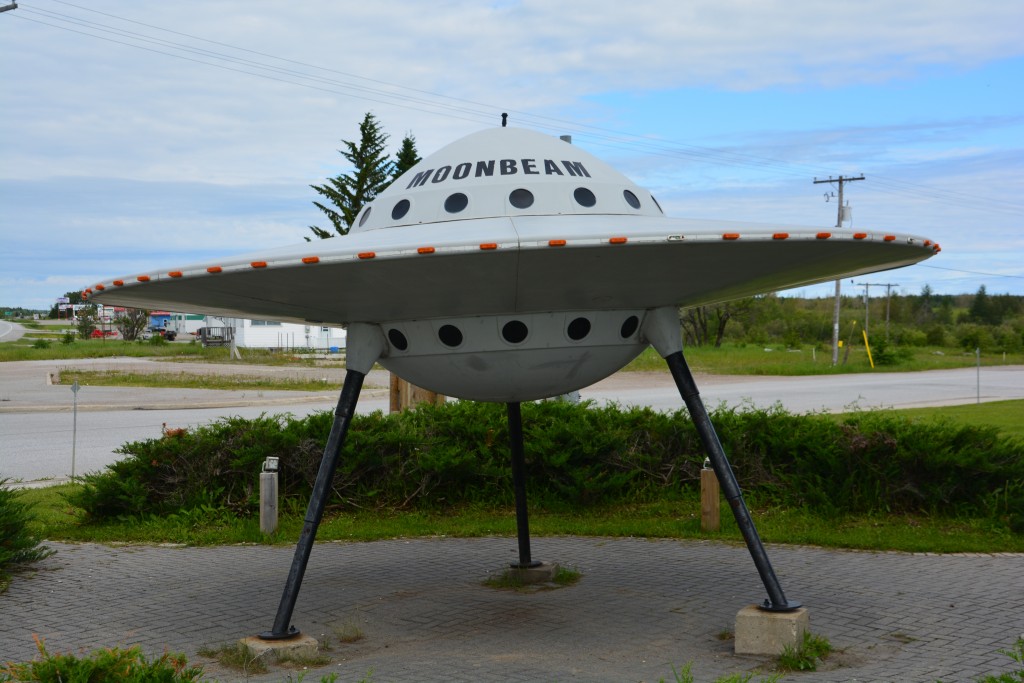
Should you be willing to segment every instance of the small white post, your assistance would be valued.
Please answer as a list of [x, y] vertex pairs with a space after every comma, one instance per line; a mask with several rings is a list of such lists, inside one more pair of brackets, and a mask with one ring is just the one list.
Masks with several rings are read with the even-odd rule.
[[976, 386], [977, 404], [980, 404], [980, 373], [981, 369], [980, 352], [980, 347], [976, 347], [976, 368], [977, 366], [976, 375], [977, 375], [976, 382]]
[[268, 457], [263, 464], [263, 470], [260, 474], [260, 529], [263, 534], [271, 534], [275, 532], [278, 526], [278, 469], [279, 459], [275, 457]]
[[71, 472], [71, 479], [74, 480], [76, 471], [76, 453], [77, 431], [77, 394], [80, 388], [80, 385], [76, 379], [71, 387], [73, 394], [73, 438], [72, 449]]

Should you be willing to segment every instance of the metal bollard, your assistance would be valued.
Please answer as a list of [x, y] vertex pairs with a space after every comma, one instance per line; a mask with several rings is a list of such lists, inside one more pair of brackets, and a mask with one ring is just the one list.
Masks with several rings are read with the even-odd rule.
[[263, 464], [263, 470], [260, 475], [260, 529], [263, 534], [272, 534], [277, 530], [278, 524], [278, 473], [279, 459], [275, 457], [268, 457]]

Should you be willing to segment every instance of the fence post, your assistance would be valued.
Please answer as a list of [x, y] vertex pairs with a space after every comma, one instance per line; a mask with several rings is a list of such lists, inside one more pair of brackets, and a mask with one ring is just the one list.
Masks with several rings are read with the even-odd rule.
[[706, 458], [701, 474], [701, 531], [720, 531], [720, 485], [714, 470], [710, 467], [710, 463]]

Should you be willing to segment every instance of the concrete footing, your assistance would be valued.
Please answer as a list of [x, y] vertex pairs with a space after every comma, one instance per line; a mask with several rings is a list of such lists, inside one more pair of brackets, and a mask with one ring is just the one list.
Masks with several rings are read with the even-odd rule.
[[790, 612], [773, 612], [760, 609], [757, 605], [750, 605], [740, 610], [736, 616], [734, 635], [734, 646], [736, 654], [780, 655], [787, 646], [798, 647], [802, 640], [804, 632], [809, 630], [809, 611], [805, 608], [799, 608]]
[[270, 663], [290, 660], [307, 661], [315, 659], [319, 654], [319, 644], [316, 638], [301, 634], [296, 637], [282, 640], [264, 640], [256, 636], [245, 637], [239, 641], [240, 645], [248, 650], [253, 658], [261, 658]]
[[555, 563], [543, 563], [535, 567], [525, 568], [509, 568], [505, 575], [524, 585], [528, 585], [546, 583], [553, 581], [559, 569], [559, 565]]

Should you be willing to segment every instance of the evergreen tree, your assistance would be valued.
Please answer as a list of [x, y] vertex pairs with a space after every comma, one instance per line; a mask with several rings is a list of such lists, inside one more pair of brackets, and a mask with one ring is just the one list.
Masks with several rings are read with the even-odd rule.
[[915, 307], [915, 318], [917, 323], [926, 323], [931, 321], [934, 317], [934, 300], [933, 291], [929, 285], [925, 284], [922, 289], [920, 295], [917, 299]]
[[998, 324], [989, 299], [985, 285], [981, 285], [974, 298], [970, 307], [969, 312], [970, 318], [975, 322], [981, 324]]
[[[337, 234], [344, 235], [348, 233], [357, 215], [364, 205], [372, 200], [391, 183], [394, 164], [383, 151], [389, 136], [382, 131], [373, 113], [367, 113], [359, 127], [360, 131], [359, 144], [342, 139], [344, 149], [339, 151], [353, 166], [353, 172], [328, 179], [324, 185], [310, 185], [314, 190], [326, 199], [328, 203], [313, 202], [317, 207], [326, 214]], [[315, 226], [309, 226], [316, 237], [325, 238], [335, 236], [331, 231]]]
[[401, 146], [397, 154], [392, 175], [392, 180], [396, 179], [414, 166], [421, 160], [416, 149], [415, 138], [412, 133], [408, 133], [402, 141]]

